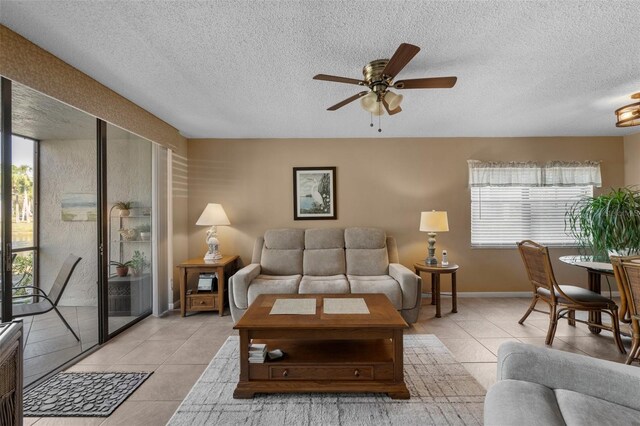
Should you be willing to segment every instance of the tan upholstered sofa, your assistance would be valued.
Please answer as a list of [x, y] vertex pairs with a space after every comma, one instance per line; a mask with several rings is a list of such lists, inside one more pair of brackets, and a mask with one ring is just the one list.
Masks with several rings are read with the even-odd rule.
[[419, 314], [421, 294], [421, 279], [410, 270], [399, 263], [396, 243], [394, 237], [387, 237], [383, 230], [375, 228], [352, 228], [342, 229], [333, 228], [329, 229], [275, 229], [266, 231], [263, 237], [258, 238], [255, 244], [251, 264], [243, 268], [229, 279], [229, 297], [232, 317], [235, 323], [259, 294], [296, 294], [325, 293], [334, 294], [357, 293], [384, 293], [408, 323], [416, 322]]

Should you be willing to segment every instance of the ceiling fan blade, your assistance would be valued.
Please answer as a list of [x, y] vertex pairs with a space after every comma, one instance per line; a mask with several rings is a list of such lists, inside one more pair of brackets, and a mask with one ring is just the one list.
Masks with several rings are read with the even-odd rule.
[[450, 88], [454, 86], [457, 81], [457, 77], [451, 76], [453, 77], [422, 78], [418, 79], [400, 80], [393, 84], [396, 89], [423, 89], [446, 88]]
[[385, 109], [390, 116], [394, 115], [402, 111], [401, 107], [399, 105], [395, 110], [391, 111], [389, 108], [388, 102], [383, 98], [382, 102], [385, 108]]
[[417, 46], [405, 43], [402, 43], [398, 48], [383, 70], [382, 74], [392, 78], [396, 76], [411, 60], [421, 49]]
[[315, 76], [314, 75], [313, 79], [318, 80], [329, 81], [343, 83], [361, 85], [365, 85], [367, 84], [363, 81], [356, 79], [342, 77], [323, 74], [319, 74]]
[[332, 106], [327, 109], [329, 111], [334, 111], [344, 106], [369, 93], [368, 91], [363, 91], [344, 100]]

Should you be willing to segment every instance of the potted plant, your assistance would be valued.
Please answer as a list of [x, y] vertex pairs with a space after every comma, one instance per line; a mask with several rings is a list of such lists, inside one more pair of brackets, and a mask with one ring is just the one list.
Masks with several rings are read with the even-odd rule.
[[122, 277], [124, 277], [128, 275], [129, 269], [132, 265], [132, 261], [131, 260], [123, 263], [115, 261], [111, 261], [109, 265], [116, 266], [116, 272], [117, 276]]
[[594, 258], [600, 260], [607, 260], [610, 255], [629, 255], [640, 252], [640, 191], [630, 187], [613, 189], [608, 193], [595, 197], [587, 197], [575, 203], [567, 213], [566, 226], [582, 247], [590, 251]]
[[120, 216], [123, 217], [128, 217], [130, 214], [130, 210], [132, 206], [132, 202], [130, 201], [119, 201], [114, 203], [114, 207], [120, 210]]
[[138, 250], [135, 250], [132, 257], [130, 267], [131, 265], [133, 275], [137, 276], [142, 274], [146, 268], [150, 265], [146, 258], [145, 254]]
[[136, 229], [142, 241], [149, 241], [151, 237], [151, 225], [149, 224], [142, 224], [144, 225], [137, 226]]

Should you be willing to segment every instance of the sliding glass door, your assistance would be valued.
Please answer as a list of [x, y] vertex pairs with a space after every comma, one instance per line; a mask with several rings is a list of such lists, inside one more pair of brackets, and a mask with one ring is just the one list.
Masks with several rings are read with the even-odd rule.
[[[158, 217], [155, 206], [159, 203], [157, 181], [166, 165], [158, 162], [160, 149], [150, 141], [87, 114], [20, 84], [1, 78], [0, 101], [0, 315], [3, 322], [21, 318], [24, 325], [24, 365], [25, 385], [35, 383], [79, 355], [152, 313], [153, 308], [163, 313], [168, 302], [154, 302], [154, 288], [161, 284], [166, 289], [166, 277], [159, 283], [156, 262], [159, 241], [155, 234], [166, 240], [165, 233], [156, 233]], [[166, 194], [166, 185], [159, 192]]]
[[154, 272], [152, 261], [155, 238], [152, 232], [153, 225], [152, 142], [112, 125], [106, 125], [107, 156], [107, 204], [109, 208], [107, 219], [109, 265], [108, 290], [108, 329], [109, 335], [152, 312]]
[[13, 317], [23, 319], [25, 340], [24, 355], [25, 385], [34, 382], [97, 344], [99, 340], [98, 293], [99, 270], [98, 263], [97, 193], [98, 189], [96, 166], [97, 161], [96, 118], [15, 82], [12, 85], [12, 140], [10, 161], [11, 167], [11, 197], [5, 196], [3, 202], [10, 202], [11, 216], [3, 219], [3, 224], [11, 226], [12, 304]]

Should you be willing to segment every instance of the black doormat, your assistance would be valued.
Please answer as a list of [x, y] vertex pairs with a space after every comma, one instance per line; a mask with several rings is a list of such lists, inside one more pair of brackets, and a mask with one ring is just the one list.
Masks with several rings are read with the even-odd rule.
[[152, 373], [148, 372], [71, 372], [69, 373], [59, 373], [42, 383], [27, 391], [24, 396], [24, 416], [43, 417], [89, 416], [94, 417], [107, 417], [139, 387]]

